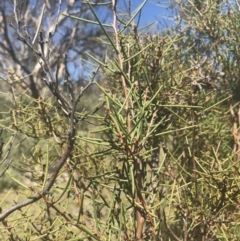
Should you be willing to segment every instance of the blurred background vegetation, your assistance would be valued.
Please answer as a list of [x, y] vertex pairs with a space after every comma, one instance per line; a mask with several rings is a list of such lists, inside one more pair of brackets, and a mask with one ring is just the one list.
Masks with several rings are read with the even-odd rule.
[[[138, 25], [146, 0], [133, 12], [121, 13], [116, 4], [102, 1], [91, 2], [75, 1], [63, 2], [57, 33], [51, 45], [51, 70], [62, 76], [66, 67], [63, 55], [68, 52], [68, 66], [75, 93], [79, 93], [90, 80], [88, 68], [93, 72], [99, 66], [94, 83], [83, 94], [75, 112], [82, 117], [78, 124], [74, 147], [50, 192], [37, 202], [16, 211], [2, 220], [0, 236], [2, 240], [180, 240], [188, 241], [197, 240], [240, 240], [239, 212], [240, 189], [239, 185], [240, 117], [239, 93], [240, 87], [239, 71], [240, 7], [238, 1], [214, 0], [193, 1], [172, 0], [167, 6], [174, 20], [170, 27], [158, 30], [151, 25], [144, 28]], [[3, 130], [1, 137], [4, 144], [2, 151], [1, 174], [12, 158], [11, 165], [1, 178], [1, 210], [8, 210], [11, 206], [35, 195], [44, 189], [46, 182], [54, 171], [58, 158], [62, 156], [68, 139], [69, 117], [63, 114], [56, 100], [43, 80], [44, 74], [33, 53], [15, 38], [14, 30], [7, 27], [7, 22], [13, 17], [14, 5], [8, 1], [1, 1], [0, 8], [2, 14], [1, 29], [2, 49], [0, 53], [2, 59], [1, 68], [1, 102], [0, 125]], [[34, 37], [43, 3], [26, 1], [22, 10], [23, 18], [29, 27], [29, 35]], [[55, 13], [59, 5], [54, 1], [47, 1], [41, 30], [47, 36]], [[60, 77], [59, 87], [65, 95], [64, 78]], [[34, 19], [29, 21], [29, 15]]]

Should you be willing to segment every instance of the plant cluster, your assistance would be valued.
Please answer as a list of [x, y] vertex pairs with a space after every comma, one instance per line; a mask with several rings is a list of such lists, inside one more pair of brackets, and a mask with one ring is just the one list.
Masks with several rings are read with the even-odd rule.
[[[16, 95], [12, 86], [12, 103], [9, 107], [11, 113], [0, 124], [13, 134], [21, 147], [18, 135], [32, 141], [31, 149], [22, 153], [18, 160], [8, 161], [3, 173], [8, 174], [18, 185], [17, 191], [8, 191], [1, 204], [0, 219], [4, 227], [1, 236], [10, 240], [157, 240], [238, 240], [240, 236], [239, 228], [239, 126], [238, 67], [239, 53], [238, 29], [239, 9], [237, 3], [225, 1], [211, 1], [193, 2], [189, 0], [174, 2], [173, 12], [179, 14], [178, 21], [171, 29], [159, 34], [151, 34], [146, 31], [142, 32], [134, 22], [144, 6], [145, 0], [134, 13], [119, 19], [116, 2], [112, 1], [113, 30], [109, 32], [109, 25], [103, 24], [95, 11], [93, 3], [86, 2], [104, 36], [100, 41], [107, 48], [104, 61], [88, 54], [98, 65], [83, 88], [78, 88], [72, 80], [68, 65], [68, 56], [58, 60], [64, 62], [64, 77], [60, 79], [58, 68], [55, 72], [51, 67], [51, 43], [57, 28], [58, 19], [61, 11], [60, 0], [54, 31], [48, 33], [46, 40], [40, 30], [38, 48], [33, 45], [28, 34], [23, 32], [19, 15], [15, 13], [16, 23], [11, 24], [18, 40], [32, 51], [42, 68], [43, 74], [42, 79], [51, 94], [34, 99], [26, 94]], [[102, 93], [94, 107], [83, 110], [79, 107], [87, 97], [86, 92], [94, 84]], [[0, 164], [5, 163], [12, 150], [10, 141], [7, 155]], [[17, 172], [23, 174], [24, 178], [13, 176]], [[78, 17], [67, 14], [71, 19]], [[83, 23], [89, 20], [79, 18]], [[82, 127], [87, 125], [87, 131]]]

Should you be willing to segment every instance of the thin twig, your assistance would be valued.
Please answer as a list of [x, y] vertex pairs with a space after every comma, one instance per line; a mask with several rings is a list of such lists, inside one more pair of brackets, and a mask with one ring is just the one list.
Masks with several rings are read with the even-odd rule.
[[166, 228], [172, 237], [173, 238], [175, 239], [173, 240], [180, 241], [182, 240], [180, 239], [179, 239], [173, 231], [172, 231], [167, 222], [165, 211], [163, 210], [164, 224]]
[[39, 32], [42, 22], [45, 9], [46, 5], [44, 2], [42, 9], [39, 19], [37, 29], [34, 37], [32, 43], [33, 46], [35, 42]]
[[[118, 60], [121, 71], [123, 71], [123, 58], [122, 58], [119, 44], [119, 40], [117, 26], [117, 17], [116, 6], [117, 2], [116, 0], [112, 0], [113, 18], [113, 27], [115, 38], [116, 49], [117, 49]], [[128, 133], [132, 132], [131, 131], [131, 119], [129, 109], [129, 103], [128, 99], [125, 103], [125, 109], [127, 116], [126, 125], [127, 123]], [[125, 78], [121, 73], [121, 78], [122, 86], [124, 93], [124, 97], [127, 98], [128, 98], [128, 94], [126, 82]]]

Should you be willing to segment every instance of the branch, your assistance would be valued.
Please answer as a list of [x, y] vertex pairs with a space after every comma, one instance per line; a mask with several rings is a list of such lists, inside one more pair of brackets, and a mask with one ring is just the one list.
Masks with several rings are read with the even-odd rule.
[[166, 228], [174, 240], [179, 241], [181, 241], [171, 229], [167, 223], [166, 215], [164, 210], [163, 209], [164, 223]]
[[[46, 185], [42, 193], [37, 194], [37, 195], [30, 198], [20, 203], [13, 206], [4, 212], [3, 211], [0, 215], [0, 221], [2, 221], [6, 218], [12, 213], [17, 210], [21, 209], [21, 208], [29, 205], [39, 200], [44, 196], [49, 193], [61, 169], [67, 160], [73, 148], [74, 142], [70, 142], [64, 153], [58, 163], [54, 171]], [[72, 139], [73, 135], [75, 135], [75, 133], [74, 131], [70, 139]]]
[[[7, 153], [6, 153], [5, 157], [1, 160], [0, 161], [0, 165], [4, 163], [4, 161], [5, 163], [10, 153], [12, 146], [13, 143], [15, 138], [15, 135], [13, 135], [12, 139], [8, 145]], [[12, 159], [10, 159], [7, 163], [7, 164], [3, 171], [1, 172], [0, 177], [1, 178], [3, 176], [10, 166], [12, 162]], [[2, 156], [4, 143], [1, 137], [0, 144], [0, 157]], [[0, 132], [0, 136], [2, 135], [3, 129], [1, 129]]]
[[33, 46], [37, 37], [42, 23], [44, 12], [46, 6], [44, 2], [42, 9], [39, 19], [38, 27], [37, 28], [34, 38], [32, 42], [32, 44]]

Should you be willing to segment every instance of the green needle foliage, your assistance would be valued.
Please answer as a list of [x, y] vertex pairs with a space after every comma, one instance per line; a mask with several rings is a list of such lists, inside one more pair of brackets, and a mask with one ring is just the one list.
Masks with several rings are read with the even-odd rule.
[[[1, 234], [3, 238], [11, 240], [157, 240], [239, 240], [239, 201], [240, 197], [239, 178], [239, 125], [240, 121], [238, 64], [239, 60], [238, 39], [239, 6], [237, 2], [213, 1], [175, 1], [172, 9], [180, 20], [171, 30], [164, 31], [160, 34], [150, 34], [139, 30], [133, 21], [140, 12], [146, 1], [130, 16], [124, 16], [120, 20], [113, 0], [113, 23], [111, 32], [108, 24], [102, 23], [94, 10], [94, 4], [86, 0], [86, 4], [96, 18], [93, 24], [98, 24], [105, 36], [99, 41], [106, 44], [105, 60], [91, 58], [100, 65], [89, 81], [102, 92], [97, 103], [91, 103], [91, 94], [86, 94], [86, 88], [74, 89], [67, 78], [69, 96], [59, 81], [48, 85], [53, 97], [47, 95], [34, 100], [25, 93], [17, 96], [13, 94], [12, 103], [8, 104], [9, 115], [4, 114], [1, 124], [8, 132], [15, 133], [18, 147], [24, 144], [19, 139], [24, 138], [32, 144], [24, 149], [17, 164], [15, 160], [6, 173], [17, 185], [16, 191], [6, 191], [1, 205], [4, 211], [0, 218], [4, 227]], [[28, 205], [24, 205], [10, 213], [6, 213], [12, 204], [27, 200], [34, 200]], [[86, 111], [82, 111], [83, 101], [88, 104]], [[57, 173], [52, 186], [48, 188], [53, 177]], [[65, 160], [59, 169], [59, 160]], [[89, 21], [77, 17], [78, 21]], [[74, 108], [74, 100], [79, 100]], [[100, 80], [95, 80], [97, 73]], [[79, 98], [74, 97], [80, 92]]]

